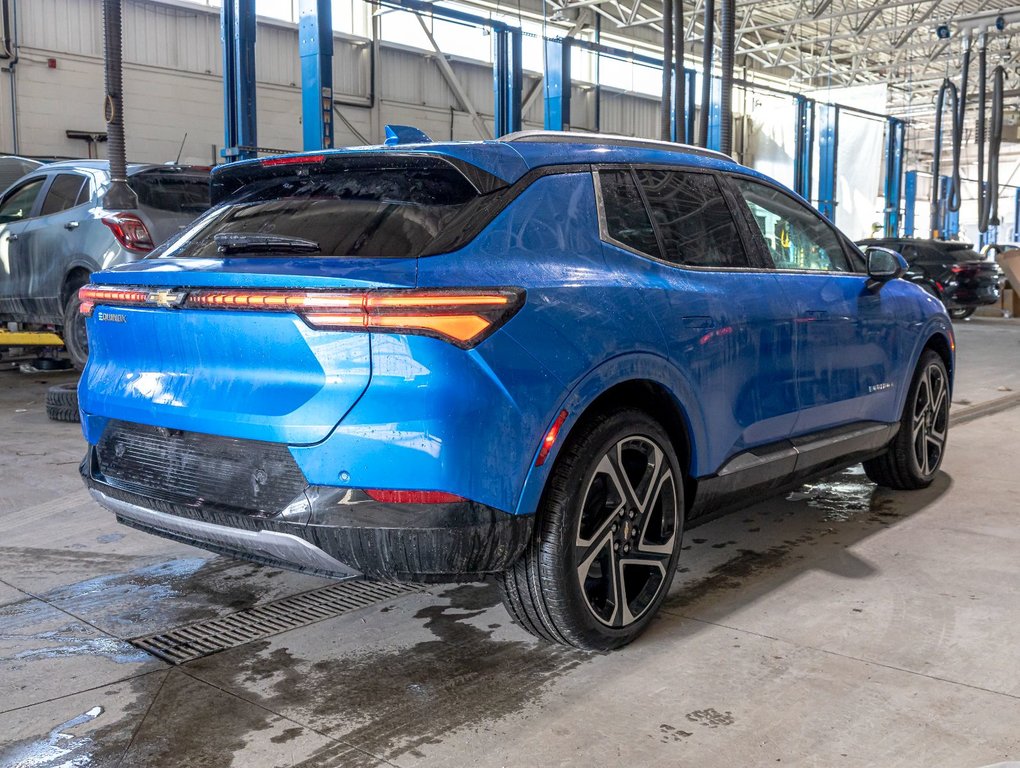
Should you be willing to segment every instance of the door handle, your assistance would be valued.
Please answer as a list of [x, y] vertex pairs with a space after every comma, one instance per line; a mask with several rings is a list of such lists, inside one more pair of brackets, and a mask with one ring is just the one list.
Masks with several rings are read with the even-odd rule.
[[681, 319], [685, 327], [695, 329], [709, 329], [714, 327], [715, 323], [710, 316], [685, 316]]
[[15, 241], [19, 239], [19, 235], [16, 233], [9, 233], [8, 238], [9, 241]]
[[69, 221], [64, 224], [64, 228], [68, 230], [73, 230], [79, 227], [79, 221]]

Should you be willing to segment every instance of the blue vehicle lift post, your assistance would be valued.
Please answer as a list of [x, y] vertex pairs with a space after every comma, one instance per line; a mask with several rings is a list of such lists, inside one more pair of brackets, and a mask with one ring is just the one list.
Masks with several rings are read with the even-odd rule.
[[717, 151], [721, 149], [721, 128], [722, 122], [721, 93], [722, 89], [721, 78], [712, 77], [711, 81], [709, 110], [708, 133], [706, 148]]
[[918, 172], [915, 170], [905, 172], [905, 197], [903, 221], [903, 233], [904, 237], [913, 237], [915, 228], [914, 219], [917, 196], [917, 182]]
[[884, 233], [886, 237], [895, 237], [899, 234], [903, 168], [903, 157], [905, 130], [905, 125], [903, 121], [897, 118], [890, 117], [887, 122], [887, 135], [884, 192], [885, 200]]
[[421, 0], [379, 0], [381, 6], [463, 23], [479, 27], [487, 27], [492, 30], [494, 51], [494, 64], [493, 68], [495, 125], [494, 132], [496, 137], [521, 129], [523, 73], [522, 56], [522, 33], [520, 28], [512, 26], [480, 16], [440, 6]]
[[[688, 144], [692, 145], [695, 127], [695, 115], [696, 107], [695, 100], [696, 94], [695, 89], [696, 75], [695, 71], [684, 68], [684, 76], [686, 81], [685, 88], [685, 93], [686, 101], [683, 119]], [[671, 134], [674, 141], [677, 139], [677, 118], [675, 104], [672, 116], [672, 123]]]
[[1020, 187], [1015, 191], [1014, 206], [1014, 225], [1012, 238], [1013, 242], [1020, 242]]
[[221, 11], [221, 38], [223, 46], [224, 114], [225, 141], [221, 154], [227, 161], [257, 157], [256, 87], [255, 58], [256, 27], [255, 0], [224, 0]]
[[497, 137], [521, 130], [521, 97], [523, 77], [522, 56], [522, 34], [520, 29], [502, 25], [493, 25], [494, 62], [493, 71], [495, 101], [494, 118], [494, 135]]
[[935, 235], [936, 238], [942, 240], [948, 240], [956, 236], [959, 231], [959, 212], [950, 211], [948, 203], [949, 189], [951, 181], [949, 176], [940, 176], [938, 183], [940, 184], [939, 205], [939, 212], [940, 229]]
[[836, 186], [839, 106], [830, 104], [820, 104], [817, 108], [819, 123], [819, 168], [818, 191], [818, 209], [827, 218], [835, 224], [836, 198]]
[[334, 47], [330, 0], [300, 0], [299, 11], [299, 51], [301, 60], [303, 145], [304, 150], [328, 149], [334, 147], [334, 131], [332, 115], [333, 101], [333, 52]]
[[544, 90], [544, 129], [549, 130], [565, 130], [570, 123], [571, 82], [570, 67], [571, 48], [569, 38], [545, 39], [545, 66], [543, 86]]
[[794, 169], [794, 191], [806, 200], [811, 200], [811, 191], [814, 139], [815, 101], [802, 95], [795, 96], [796, 110]]

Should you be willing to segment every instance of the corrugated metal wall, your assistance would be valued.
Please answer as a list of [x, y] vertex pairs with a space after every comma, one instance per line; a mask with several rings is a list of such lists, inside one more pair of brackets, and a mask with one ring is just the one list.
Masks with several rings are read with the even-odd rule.
[[[217, 12], [149, 0], [124, 0], [125, 102], [129, 154], [135, 160], [162, 161], [175, 157], [185, 132], [189, 136], [182, 158], [195, 162], [211, 163], [222, 143], [222, 53]], [[104, 131], [101, 0], [20, 0], [18, 5], [21, 60], [17, 69], [18, 121], [21, 154], [83, 156], [87, 145], [66, 137], [66, 130]], [[384, 43], [377, 64], [379, 91], [374, 109], [357, 106], [368, 101], [371, 89], [371, 44], [366, 40], [337, 35], [334, 60], [335, 93], [344, 117], [369, 141], [380, 141], [385, 122], [417, 125], [438, 139], [478, 139], [478, 132], [443, 77], [433, 54]], [[263, 21], [258, 26], [256, 55], [259, 145], [300, 150], [300, 68], [295, 25]], [[657, 100], [603, 88], [601, 130], [633, 135], [655, 136]], [[486, 64], [453, 59], [452, 66], [477, 111], [491, 129], [493, 104], [492, 71]], [[0, 75], [0, 153], [14, 150], [7, 74]], [[574, 126], [594, 129], [592, 90], [574, 86]], [[542, 100], [539, 95], [525, 112], [525, 127], [542, 127]], [[336, 123], [337, 144], [361, 143], [342, 121]], [[537, 77], [527, 75], [524, 92], [529, 93]]]

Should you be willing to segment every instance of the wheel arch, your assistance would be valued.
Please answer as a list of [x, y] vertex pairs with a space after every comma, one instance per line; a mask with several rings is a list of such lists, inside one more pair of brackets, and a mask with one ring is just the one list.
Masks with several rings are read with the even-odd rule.
[[623, 407], [635, 407], [647, 412], [661, 424], [669, 436], [685, 476], [684, 489], [688, 505], [696, 489], [698, 447], [705, 444], [704, 422], [691, 386], [681, 372], [666, 359], [653, 355], [629, 355], [609, 361], [590, 373], [568, 393], [554, 413], [550, 423], [564, 410], [569, 414], [544, 464], [537, 467], [533, 461], [518, 502], [516, 513], [527, 514], [535, 511], [558, 454], [580, 424], [600, 413]]
[[63, 279], [60, 292], [60, 303], [61, 311], [66, 306], [73, 290], [88, 282], [92, 273], [92, 269], [82, 264], [76, 264], [67, 270]]

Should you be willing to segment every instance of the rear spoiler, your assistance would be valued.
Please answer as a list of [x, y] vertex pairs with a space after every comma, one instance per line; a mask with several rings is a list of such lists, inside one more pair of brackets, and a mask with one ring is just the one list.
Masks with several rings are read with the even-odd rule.
[[256, 160], [236, 162], [218, 166], [213, 169], [210, 179], [211, 201], [214, 206], [228, 200], [249, 184], [276, 178], [285, 178], [317, 172], [340, 173], [357, 170], [407, 168], [444, 164], [458, 170], [480, 194], [486, 194], [508, 186], [506, 181], [463, 160], [435, 153], [419, 152], [401, 152], [390, 150], [360, 151], [342, 152], [307, 153], [269, 157]]

